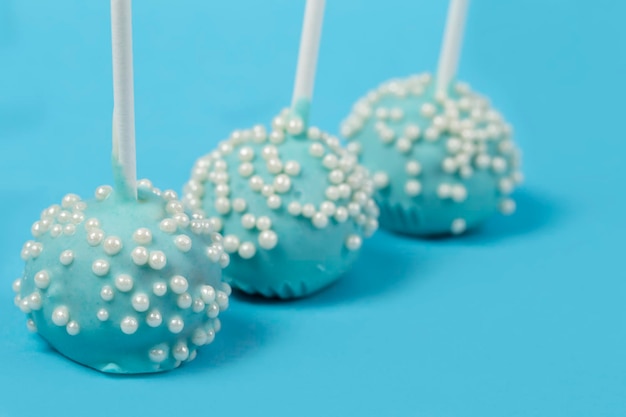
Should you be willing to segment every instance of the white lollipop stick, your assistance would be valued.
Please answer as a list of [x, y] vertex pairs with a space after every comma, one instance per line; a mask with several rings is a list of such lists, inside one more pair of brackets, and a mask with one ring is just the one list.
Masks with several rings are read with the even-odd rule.
[[114, 105], [113, 118], [113, 156], [121, 172], [126, 190], [131, 197], [137, 198], [135, 130], [133, 69], [132, 38], [132, 21], [131, 0], [111, 0], [111, 16], [112, 38], [113, 66]]
[[292, 103], [292, 107], [296, 107], [296, 104], [302, 100], [310, 101], [312, 98], [321, 35], [325, 4], [325, 0], [307, 0], [303, 25], [295, 83]]
[[437, 92], [445, 94], [450, 83], [456, 74], [460, 55], [463, 38], [469, 0], [451, 0], [450, 2], [446, 26], [442, 48], [440, 54], [439, 64], [437, 76]]

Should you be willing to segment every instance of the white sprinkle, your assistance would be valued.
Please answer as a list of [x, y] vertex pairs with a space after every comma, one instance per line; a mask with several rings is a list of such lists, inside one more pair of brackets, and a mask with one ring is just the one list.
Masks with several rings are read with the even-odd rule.
[[328, 218], [324, 213], [318, 212], [313, 215], [312, 220], [313, 225], [317, 228], [320, 229], [327, 227], [329, 220], [328, 222]]
[[167, 292], [167, 284], [164, 282], [159, 282], [161, 281], [153, 283], [152, 290], [155, 295], [160, 297], [166, 294]]
[[147, 311], [150, 305], [150, 301], [148, 295], [144, 293], [138, 293], [133, 296], [131, 303], [134, 309], [138, 312], [143, 312]]
[[317, 142], [310, 145], [309, 150], [309, 154], [314, 157], [319, 157], [317, 158], [324, 156], [324, 148], [322, 144]]
[[101, 186], [96, 189], [95, 194], [96, 199], [100, 201], [107, 199], [113, 190], [112, 187], [105, 185], [106, 186]]
[[139, 266], [144, 266], [147, 262], [148, 264], [149, 252], [145, 247], [138, 246], [140, 247], [135, 247], [131, 253], [131, 257], [134, 263]]
[[170, 279], [170, 286], [172, 290], [175, 294], [182, 294], [186, 292], [188, 288], [188, 282], [186, 278], [180, 275], [176, 275]]
[[247, 207], [247, 203], [246, 203], [245, 199], [241, 198], [235, 198], [232, 203], [232, 207], [234, 211], [240, 213], [245, 211]]
[[149, 356], [151, 361], [156, 363], [160, 363], [166, 360], [168, 355], [168, 352], [164, 349], [166, 348], [154, 348], [149, 351]]
[[276, 246], [278, 242], [278, 238], [275, 232], [270, 230], [264, 230], [259, 234], [258, 241], [260, 247], [266, 250], [271, 250]]
[[101, 308], [103, 309], [98, 310], [97, 314], [97, 318], [101, 321], [107, 321], [109, 317], [109, 313], [107, 309]]
[[389, 184], [389, 177], [387, 173], [383, 171], [378, 171], [373, 175], [373, 179], [375, 187], [378, 189], [382, 189], [386, 188]]
[[466, 188], [462, 185], [454, 185], [451, 190], [451, 194], [452, 198], [454, 201], [459, 203], [465, 201], [467, 197], [467, 192]]
[[455, 219], [452, 223], [451, 228], [451, 232], [456, 235], [463, 233], [466, 229], [466, 222], [464, 219], [458, 218], [460, 219]]
[[420, 195], [422, 190], [422, 186], [420, 182], [416, 180], [411, 179], [411, 180], [406, 181], [404, 189], [405, 192], [408, 196], [413, 197]]
[[213, 287], [212, 287], [208, 285], [203, 285], [205, 286], [202, 286], [200, 291], [201, 295], [203, 301], [208, 304], [213, 302], [215, 299], [216, 293]]
[[186, 293], [179, 295], [179, 296], [177, 300], [177, 306], [182, 309], [188, 309], [192, 304], [192, 300], [193, 302], [191, 295], [187, 293]]
[[302, 215], [307, 218], [312, 218], [316, 211], [315, 207], [313, 204], [307, 203], [302, 208]]
[[256, 224], [256, 220], [255, 216], [249, 213], [246, 214], [241, 217], [241, 223], [244, 228], [246, 229], [250, 229], [254, 228]]
[[505, 199], [501, 201], [499, 208], [501, 213], [505, 215], [509, 215], [513, 214], [516, 210], [516, 204], [514, 200], [510, 199]]
[[191, 249], [192, 245], [192, 241], [190, 237], [185, 235], [179, 235], [174, 238], [174, 243], [177, 248], [182, 252], [187, 252]]
[[[180, 342], [174, 347], [173, 351], [173, 355], [176, 360], [180, 361], [184, 361], [188, 359], [190, 354], [189, 350], [187, 346], [187, 345], [182, 342]], [[172, 333], [176, 333], [178, 332], [174, 332]]]
[[300, 215], [302, 211], [302, 207], [300, 203], [296, 201], [292, 201], [288, 206], [287, 209], [288, 213], [292, 215], [293, 216], [298, 216]]
[[267, 198], [267, 203], [268, 207], [275, 210], [281, 207], [282, 202], [280, 197], [277, 195], [272, 195]]
[[236, 235], [230, 234], [232, 235], [226, 235], [223, 240], [224, 250], [229, 253], [233, 253], [237, 251], [239, 247], [240, 242], [238, 237]]
[[175, 316], [169, 320], [168, 324], [168, 328], [171, 333], [176, 334], [180, 333], [183, 329], [184, 327], [184, 323], [183, 319], [179, 316]]
[[114, 292], [111, 286], [106, 285], [104, 286], [103, 286], [100, 292], [100, 294], [101, 298], [105, 301], [111, 301], [114, 297]]
[[170, 218], [167, 218], [162, 220], [159, 224], [159, 229], [164, 232], [167, 233], [172, 234], [176, 232], [178, 226], [176, 221]]
[[96, 275], [101, 277], [106, 275], [109, 273], [110, 265], [108, 261], [101, 259], [97, 259], [99, 260], [95, 260], [92, 264], [92, 272]]
[[243, 242], [239, 247], [238, 252], [239, 256], [244, 259], [249, 259], [253, 257], [256, 253], [256, 249], [255, 245], [251, 242]]
[[161, 313], [157, 310], [153, 310], [147, 315], [146, 319], [146, 323], [151, 327], [157, 327], [161, 325], [162, 323], [162, 318]]
[[122, 292], [126, 292], [130, 291], [133, 287], [134, 284], [133, 279], [130, 275], [126, 274], [121, 274], [115, 277], [115, 286], [118, 290]]
[[116, 236], [111, 236], [104, 239], [103, 249], [107, 255], [113, 256], [119, 253], [123, 247], [122, 242], [120, 238]]
[[296, 161], [291, 160], [286, 163], [284, 169], [285, 173], [290, 176], [294, 177], [299, 175], [301, 171], [301, 167], [299, 163]]
[[58, 326], [64, 326], [68, 323], [69, 319], [69, 311], [67, 307], [65, 306], [59, 306], [53, 310], [52, 316], [51, 318], [53, 323]]
[[359, 250], [362, 244], [362, 238], [357, 235], [353, 234], [348, 236], [345, 243], [347, 248], [351, 251], [355, 251]]
[[133, 240], [137, 243], [141, 245], [147, 245], [151, 243], [152, 241], [152, 234], [150, 230], [146, 228], [140, 228], [135, 231], [133, 235]]
[[77, 335], [80, 331], [80, 325], [75, 321], [71, 321], [67, 324], [66, 329], [67, 333], [72, 336], [73, 336]]
[[129, 335], [133, 334], [137, 331], [138, 327], [138, 322], [136, 318], [130, 316], [126, 316], [122, 321], [120, 327], [123, 333]]
[[165, 267], [167, 263], [167, 259], [165, 254], [161, 251], [156, 250], [158, 251], [154, 251], [150, 252], [149, 260], [148, 262], [150, 267], [156, 270], [160, 270], [164, 268]]
[[[36, 286], [41, 289], [45, 289], [49, 287], [50, 281], [50, 277], [48, 272], [44, 270], [42, 270], [35, 274], [34, 281]], [[15, 292], [19, 292], [19, 285], [17, 291], [15, 288], [15, 282], [13, 288]], [[19, 284], [21, 283], [21, 278], [16, 281]]]

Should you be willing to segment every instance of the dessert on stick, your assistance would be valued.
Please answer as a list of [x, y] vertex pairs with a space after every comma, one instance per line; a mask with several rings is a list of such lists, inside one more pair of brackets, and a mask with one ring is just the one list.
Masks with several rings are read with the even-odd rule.
[[420, 236], [451, 234], [459, 234], [478, 226], [498, 211], [505, 214], [512, 214], [516, 206], [510, 195], [523, 178], [520, 169], [520, 154], [512, 140], [512, 128], [490, 104], [488, 99], [471, 90], [468, 85], [455, 80], [469, 0], [451, 0], [438, 69], [435, 77], [427, 73], [387, 81], [356, 102], [352, 112], [342, 124], [341, 133], [351, 141], [349, 148], [359, 155], [360, 161], [372, 174], [376, 188], [375, 198], [381, 209], [380, 226], [396, 232]]
[[222, 269], [229, 263], [229, 255], [223, 252], [222, 236], [214, 232], [214, 225], [200, 216], [187, 214], [174, 191], [160, 191], [147, 180], [136, 182], [131, 6], [131, 0], [111, 0], [114, 92], [113, 139], [113, 168], [116, 187], [99, 186], [93, 199], [84, 200], [73, 194], [66, 195], [60, 204], [45, 209], [32, 227], [33, 238], [24, 245], [21, 255], [26, 264], [23, 276], [14, 282], [15, 303], [27, 316], [28, 328], [37, 333], [59, 352], [72, 360], [103, 372], [116, 373], [143, 373], [170, 370], [194, 358], [198, 347], [210, 343], [221, 325], [217, 315], [228, 306], [230, 287], [221, 281]]
[[250, 129], [236, 130], [211, 153], [199, 159], [193, 168], [191, 178], [184, 188], [184, 201], [192, 210], [208, 217], [224, 236], [224, 248], [231, 256], [231, 265], [224, 271], [227, 282], [246, 293], [282, 298], [302, 297], [326, 287], [346, 272], [357, 257], [363, 239], [377, 230], [378, 209], [372, 197], [373, 185], [365, 169], [358, 165], [356, 157], [342, 149], [337, 138], [309, 125], [309, 115], [325, 0], [307, 0], [292, 106], [273, 119], [270, 130], [259, 124]]

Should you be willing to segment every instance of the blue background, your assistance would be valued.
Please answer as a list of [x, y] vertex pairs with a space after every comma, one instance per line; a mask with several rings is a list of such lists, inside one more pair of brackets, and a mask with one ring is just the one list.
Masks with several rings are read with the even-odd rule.
[[[0, 417], [45, 415], [88, 416], [134, 415], [333, 416], [501, 417], [516, 416], [578, 417], [626, 415], [626, 377], [625, 170], [626, 140], [624, 133], [626, 54], [626, 5], [616, 0], [473, 0], [459, 75], [488, 96], [516, 128], [516, 139], [524, 151], [527, 182], [516, 195], [519, 211], [513, 218], [496, 218], [480, 230], [462, 238], [421, 241], [380, 233], [366, 243], [359, 264], [335, 286], [309, 299], [283, 303], [234, 298], [215, 343], [201, 351], [197, 360], [175, 372], [156, 376], [108, 377], [63, 359], [25, 329], [23, 316], [13, 305], [10, 284], [21, 272], [20, 249], [40, 211], [70, 191], [88, 197], [99, 184], [112, 182], [109, 164], [112, 100], [108, 0], [32, 1], [0, 0], [0, 277]], [[290, 100], [304, 2], [291, 0], [250, 1], [151, 0], [134, 3], [138, 171], [161, 187], [180, 190], [194, 161], [235, 128], [268, 121]], [[447, 5], [445, 1], [364, 0], [328, 0], [312, 122], [334, 132], [356, 98], [386, 78], [435, 69]]]

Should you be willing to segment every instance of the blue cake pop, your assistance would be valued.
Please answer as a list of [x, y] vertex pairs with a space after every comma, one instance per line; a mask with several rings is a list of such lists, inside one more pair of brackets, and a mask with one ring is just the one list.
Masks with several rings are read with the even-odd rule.
[[113, 165], [116, 187], [102, 186], [96, 190], [95, 199], [84, 201], [74, 194], [65, 195], [61, 204], [46, 209], [31, 229], [34, 239], [25, 243], [21, 254], [26, 263], [23, 275], [14, 282], [15, 303], [27, 316], [27, 324], [62, 354], [75, 361], [103, 372], [118, 373], [143, 373], [169, 370], [195, 358], [198, 347], [212, 342], [221, 325], [217, 315], [228, 306], [230, 286], [221, 281], [221, 269], [229, 264], [229, 256], [223, 250], [222, 238], [211, 221], [186, 213], [175, 192], [156, 190], [148, 180], [136, 181], [133, 80], [130, 0], [111, 0], [114, 68]]
[[60, 205], [54, 205], [43, 211], [41, 217], [32, 227], [34, 239], [25, 243], [21, 255], [26, 264], [23, 276], [14, 282], [15, 303], [27, 316], [28, 327], [40, 335], [62, 354], [75, 361], [104, 372], [119, 373], [142, 373], [169, 370], [195, 358], [197, 348], [211, 342], [221, 325], [217, 315], [228, 306], [229, 285], [221, 282], [221, 268], [228, 264], [230, 258], [224, 253], [221, 235], [213, 232], [209, 220], [188, 216], [173, 191], [160, 192], [144, 180], [140, 185], [138, 199], [129, 199], [107, 186], [98, 187], [93, 200], [84, 201], [74, 194], [66, 195]]
[[225, 279], [235, 287], [247, 293], [258, 293], [268, 297], [292, 298], [308, 295], [332, 283], [349, 268], [356, 258], [364, 237], [373, 234], [378, 226], [378, 209], [372, 198], [373, 185], [365, 170], [356, 163], [356, 158], [340, 147], [338, 139], [322, 132], [316, 127], [304, 128], [302, 118], [286, 110], [274, 120], [270, 134], [260, 125], [248, 130], [236, 131], [213, 152], [198, 160], [192, 172], [192, 177], [185, 187], [184, 202], [193, 210], [207, 216], [224, 236], [224, 248], [231, 256], [231, 264], [225, 271]]
[[350, 140], [349, 149], [360, 156], [360, 162], [372, 172], [377, 191], [375, 197], [381, 211], [380, 220], [381, 226], [396, 232], [424, 236], [450, 233], [457, 234], [479, 225], [498, 211], [509, 215], [515, 210], [515, 204], [510, 195], [523, 178], [520, 170], [520, 153], [512, 141], [512, 129], [497, 111], [491, 108], [487, 99], [472, 91], [466, 83], [455, 83], [446, 95], [437, 94], [433, 77], [427, 73], [403, 79], [391, 79], [358, 101], [341, 127], [342, 134]]

